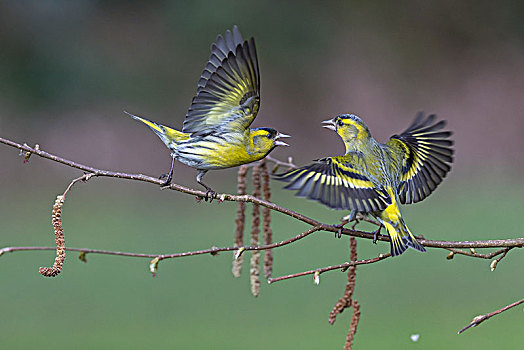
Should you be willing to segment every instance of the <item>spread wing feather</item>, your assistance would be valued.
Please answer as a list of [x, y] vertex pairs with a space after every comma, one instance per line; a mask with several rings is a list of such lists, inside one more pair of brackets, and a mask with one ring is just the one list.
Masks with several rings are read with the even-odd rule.
[[275, 178], [289, 183], [284, 189], [297, 190], [296, 195], [318, 201], [334, 209], [343, 209], [356, 210], [359, 212], [366, 212], [377, 211], [385, 209], [391, 202], [386, 192], [381, 188], [377, 188], [373, 182], [365, 175], [365, 172], [357, 170], [348, 160], [347, 156], [323, 158], [310, 165], [281, 174], [275, 175]]
[[415, 203], [424, 199], [439, 185], [450, 170], [454, 151], [451, 147], [454, 142], [448, 138], [453, 134], [449, 131], [441, 131], [446, 125], [446, 121], [440, 121], [435, 123], [436, 116], [433, 114], [425, 117], [423, 113], [419, 113], [410, 127], [401, 134], [392, 136], [387, 145], [398, 152], [395, 154], [400, 154], [401, 171], [400, 184], [398, 188], [399, 197], [402, 204], [406, 204]]
[[244, 41], [237, 27], [235, 25], [232, 32], [228, 30], [224, 37], [218, 36], [216, 42], [211, 47], [211, 55], [198, 83], [196, 95], [193, 99], [183, 124], [183, 132], [199, 135], [212, 133], [217, 130], [226, 132], [230, 131], [241, 132], [249, 127], [258, 112], [260, 99], [259, 95], [260, 83], [258, 64], [254, 39]]

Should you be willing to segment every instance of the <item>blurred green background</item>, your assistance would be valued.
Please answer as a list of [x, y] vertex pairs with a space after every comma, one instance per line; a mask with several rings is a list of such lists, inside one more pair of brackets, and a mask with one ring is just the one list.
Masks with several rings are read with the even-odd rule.
[[[215, 37], [237, 23], [245, 37], [256, 37], [262, 81], [262, 107], [254, 126], [271, 126], [293, 136], [291, 149], [277, 149], [272, 156], [283, 159], [292, 154], [297, 164], [344, 151], [340, 140], [319, 126], [321, 121], [340, 113], [352, 112], [361, 115], [377, 139], [384, 141], [407, 126], [419, 109], [448, 120], [457, 143], [454, 169], [435, 193], [421, 204], [402, 209], [411, 231], [433, 239], [465, 240], [523, 237], [520, 220], [524, 208], [522, 179], [524, 131], [524, 7], [522, 1], [418, 1], [244, 2], [36, 1], [0, 1], [0, 137], [40, 145], [43, 150], [92, 166], [156, 176], [168, 170], [170, 153], [149, 130], [122, 114], [126, 110], [180, 128]], [[327, 315], [344, 290], [347, 275], [335, 271], [321, 276], [320, 286], [314, 286], [310, 276], [268, 285], [263, 283], [260, 297], [250, 296], [247, 264], [240, 279], [231, 277], [231, 253], [163, 261], [156, 278], [151, 278], [147, 259], [87, 255], [87, 265], [68, 254], [63, 273], [49, 280], [38, 275], [38, 267], [52, 264], [53, 252], [19, 252], [0, 256], [0, 345], [7, 349], [123, 348], [254, 349], [341, 349], [350, 322], [350, 311], [339, 316], [334, 326], [328, 325]], [[520, 250], [512, 251], [492, 273], [488, 261], [458, 257], [448, 262], [445, 251], [430, 249], [426, 255], [410, 251], [398, 258], [358, 268], [355, 297], [361, 305], [361, 317], [354, 348], [518, 348], [524, 341], [522, 307], [511, 310], [459, 336], [455, 333], [478, 314], [489, 312], [521, 298], [524, 285], [521, 274], [524, 257]], [[194, 198], [146, 184], [110, 179], [95, 179], [75, 187], [62, 209], [67, 246], [150, 253], [168, 253], [232, 245], [236, 204], [196, 204]], [[55, 198], [81, 172], [35, 157], [24, 165], [16, 150], [2, 145], [0, 151], [0, 246], [53, 245], [50, 211]], [[275, 252], [275, 276], [347, 261], [348, 239], [336, 240], [330, 233], [320, 233]], [[294, 197], [273, 183], [274, 201], [326, 222], [336, 223], [343, 214]], [[306, 229], [305, 225], [275, 214], [272, 221], [276, 240], [285, 239]], [[207, 182], [223, 193], [236, 191], [235, 169], [209, 173]], [[388, 251], [388, 244], [359, 240], [359, 253], [362, 258]], [[195, 171], [177, 163], [175, 181], [195, 188]], [[421, 334], [418, 343], [410, 341], [411, 334]]]

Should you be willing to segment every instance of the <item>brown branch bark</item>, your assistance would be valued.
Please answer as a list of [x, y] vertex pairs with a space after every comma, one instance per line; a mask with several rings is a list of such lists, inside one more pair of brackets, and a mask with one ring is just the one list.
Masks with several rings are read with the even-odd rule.
[[[63, 263], [63, 258], [66, 250], [80, 252], [83, 256], [88, 253], [134, 257], [153, 258], [151, 264], [155, 271], [159, 261], [166, 259], [206, 254], [216, 255], [220, 251], [236, 251], [239, 257], [245, 250], [257, 251], [266, 250], [290, 244], [318, 231], [337, 233], [353, 237], [358, 237], [366, 239], [374, 239], [374, 234], [353, 229], [342, 228], [338, 225], [325, 224], [307, 216], [270, 202], [268, 195], [264, 201], [259, 195], [249, 195], [241, 193], [237, 195], [225, 194], [219, 195], [220, 201], [228, 201], [242, 203], [252, 203], [255, 207], [260, 206], [266, 209], [281, 213], [311, 226], [310, 229], [289, 239], [274, 243], [259, 246], [256, 240], [252, 246], [239, 246], [239, 240], [234, 247], [213, 248], [187, 252], [170, 254], [147, 254], [131, 253], [81, 248], [64, 248], [63, 243], [63, 235], [61, 242], [57, 237], [57, 247], [7, 247], [0, 250], [0, 255], [7, 252], [45, 250], [57, 250], [58, 265], [55, 259], [55, 266], [50, 271], [52, 276], [54, 268]], [[491, 264], [492, 271], [499, 261], [504, 258], [511, 249], [524, 247], [524, 238], [517, 238], [475, 241], [447, 241], [429, 240], [422, 237], [418, 240], [424, 247], [446, 249], [451, 251], [447, 258], [452, 258], [456, 254], [477, 258], [490, 259], [498, 256]], [[84, 176], [72, 182], [63, 195], [68, 192], [73, 184], [81, 178], [87, 179], [101, 176], [147, 182], [161, 186], [164, 182], [157, 178], [142, 174], [135, 174], [99, 169], [62, 158], [41, 150], [39, 146], [31, 147], [26, 144], [20, 144], [0, 137], [0, 143], [19, 149], [23, 155], [26, 163], [33, 154], [85, 172]], [[382, 254], [375, 258], [361, 260], [351, 257], [348, 262], [268, 279], [270, 283], [307, 275], [314, 274], [316, 282], [322, 273], [339, 269], [345, 271], [349, 268], [378, 262], [390, 257], [390, 253]], [[491, 313], [475, 317], [471, 323], [462, 329], [459, 334], [498, 314], [518, 305], [524, 303], [523, 299]], [[354, 313], [347, 344], [351, 344], [360, 313], [358, 303], [349, 296], [347, 305], [353, 307]], [[173, 183], [166, 188], [201, 198], [205, 198], [205, 192], [196, 190]], [[478, 253], [474, 250], [482, 248], [502, 248], [496, 251], [485, 254]], [[269, 159], [279, 166], [295, 167], [291, 159], [287, 163], [272, 159]], [[377, 240], [388, 242], [390, 237], [381, 234]], [[61, 225], [56, 225], [54, 221], [55, 233], [61, 231]]]
[[386, 254], [380, 254], [379, 257], [374, 258], [355, 261], [350, 261], [342, 264], [329, 266], [301, 272], [268, 279], [268, 283], [272, 283], [280, 281], [307, 275], [314, 274], [320, 275], [325, 272], [339, 269], [343, 271], [346, 271], [348, 267], [353, 266], [375, 263], [384, 260], [392, 255], [388, 253]]
[[[152, 183], [160, 186], [164, 183], [157, 178], [141, 174], [131, 174], [99, 169], [68, 160], [35, 148], [17, 143], [0, 137], [0, 142], [7, 145], [18, 149], [83, 171], [89, 173], [94, 177], [104, 176]], [[217, 197], [225, 201], [242, 202], [248, 202], [262, 206], [291, 217], [314, 227], [320, 227], [318, 231], [337, 232], [341, 229], [335, 225], [325, 224], [309, 217], [278, 205], [250, 195], [240, 195], [222, 194]], [[444, 241], [421, 239], [419, 241], [423, 246], [433, 248], [491, 248], [514, 247], [524, 247], [524, 238], [513, 238], [509, 239], [504, 239], [473, 241]], [[172, 183], [168, 188], [179, 192], [203, 198], [205, 197], [205, 192], [188, 188], [177, 184]], [[340, 234], [368, 239], [373, 239], [373, 233], [344, 228]], [[378, 237], [378, 241], [389, 242], [389, 237], [382, 235]]]
[[524, 303], [524, 299], [515, 302], [495, 311], [491, 312], [487, 314], [476, 316], [470, 323], [470, 324], [460, 330], [457, 334], [460, 334], [472, 327], [475, 327], [486, 320], [487, 320], [492, 317], [510, 309]]
[[[225, 247], [221, 248], [217, 247], [213, 247], [208, 249], [169, 254], [156, 254], [134, 253], [126, 252], [110, 251], [86, 248], [65, 248], [66, 251], [73, 251], [88, 254], [96, 254], [122, 256], [144, 258], [157, 258], [161, 260], [206, 254], [215, 255], [220, 252], [233, 251], [248, 251], [272, 249], [290, 244], [320, 230], [320, 227], [314, 227], [289, 239], [262, 246]], [[22, 246], [18, 247], [7, 247], [0, 249], [0, 256], [6, 253], [21, 251], [40, 251], [55, 250], [57, 247], [29, 246]]]
[[453, 255], [457, 254], [472, 257], [484, 259], [491, 259], [501, 254], [504, 256], [514, 247], [507, 247], [495, 251], [490, 253], [484, 254], [479, 253], [470, 251], [466, 251], [458, 249], [451, 248], [447, 249], [454, 254], [448, 255], [448, 259], [453, 259]]
[[[222, 194], [218, 196], [223, 200], [245, 203], [249, 202], [286, 215], [312, 226], [312, 228], [301, 234], [284, 241], [273, 244], [267, 244], [263, 246], [214, 248], [188, 252], [161, 255], [157, 254], [141, 254], [112, 252], [75, 248], [79, 251], [86, 253], [93, 253], [157, 258], [156, 262], [166, 259], [204, 254], [215, 254], [221, 251], [237, 251], [239, 257], [244, 250], [264, 250], [282, 246], [303, 238], [312, 233], [319, 231], [331, 232], [368, 239], [373, 239], [373, 234], [353, 229], [341, 229], [339, 225], [333, 225], [325, 224], [304, 215], [278, 205], [247, 194], [239, 195]], [[142, 174], [131, 174], [99, 169], [71, 161], [46, 152], [37, 147], [26, 146], [0, 137], [0, 142], [25, 152], [25, 157], [26, 162], [32, 154], [75, 168], [85, 171], [88, 177], [102, 176], [141, 181], [162, 185], [162, 180]], [[418, 240], [423, 246], [448, 249], [467, 248], [484, 248], [503, 247], [503, 249], [484, 255], [475, 252], [457, 251], [455, 253], [475, 257], [490, 258], [500, 254], [504, 256], [510, 248], [524, 247], [524, 238], [505, 239], [478, 241], [439, 241], [422, 239]], [[377, 258], [358, 261], [351, 261], [346, 263], [268, 279], [269, 283], [310, 274], [319, 274], [336, 269], [346, 269], [350, 266], [373, 263], [388, 258], [388, 253]], [[184, 193], [204, 198], [205, 192], [188, 188], [177, 184], [171, 184], [168, 188]], [[47, 250], [47, 247], [10, 247], [0, 250], [0, 254], [10, 251], [33, 250]], [[389, 242], [388, 236], [379, 236], [377, 240]], [[66, 191], [70, 190], [71, 184]]]

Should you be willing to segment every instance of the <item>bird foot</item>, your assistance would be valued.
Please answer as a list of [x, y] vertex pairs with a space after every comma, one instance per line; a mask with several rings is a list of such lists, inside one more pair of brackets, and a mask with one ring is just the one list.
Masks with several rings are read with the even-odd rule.
[[348, 222], [341, 222], [343, 223], [333, 225], [333, 227], [337, 228], [337, 231], [335, 233], [335, 238], [336, 238], [340, 239], [342, 235], [342, 231], [344, 227], [344, 225]]
[[210, 204], [212, 202], [214, 198], [217, 198], [217, 192], [214, 191], [210, 189], [207, 189], [204, 200], [207, 202], [209, 198], [209, 200]]
[[379, 234], [380, 235], [379, 233], [382, 227], [382, 226], [381, 224], [375, 232], [374, 230], [373, 237], [373, 244], [376, 244]]
[[172, 160], [170, 170], [168, 173], [160, 175], [159, 179], [163, 179], [166, 178], [166, 180], [159, 186], [163, 187], [166, 187], [170, 185], [173, 177], [174, 165], [175, 161], [175, 157], [176, 156], [172, 155]]
[[[196, 196], [196, 200], [198, 204], [199, 203], [204, 199], [204, 201], [208, 202], [209, 200], [210, 204], [212, 202], [214, 198], [217, 198], [217, 193], [211, 189], [209, 188], [207, 188], [207, 189], [204, 196]], [[223, 199], [219, 199], [221, 198], [218, 199], [219, 203], [223, 201]]]
[[355, 222], [352, 226], [352, 230], [354, 230], [356, 225], [359, 223], [358, 216], [361, 214], [356, 211], [357, 210], [352, 210], [349, 215], [344, 216], [341, 220], [341, 224], [332, 225], [338, 229], [334, 236], [340, 239], [342, 234], [343, 227], [350, 222], [354, 221]]
[[170, 172], [171, 173], [166, 173], [159, 176], [159, 179], [166, 179], [161, 185], [160, 183], [160, 187], [166, 187], [170, 185], [172, 180], [172, 173]]

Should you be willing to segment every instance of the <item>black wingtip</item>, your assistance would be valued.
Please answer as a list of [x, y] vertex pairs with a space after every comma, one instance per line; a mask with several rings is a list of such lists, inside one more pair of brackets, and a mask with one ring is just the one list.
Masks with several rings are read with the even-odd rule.
[[[407, 245], [403, 244], [396, 246], [393, 243], [391, 239], [390, 242], [390, 252], [392, 257], [399, 256], [404, 253], [407, 249]], [[402, 243], [404, 243], [403, 241]]]
[[420, 252], [426, 252], [426, 249], [414, 238], [410, 236], [406, 236], [408, 237], [402, 237], [402, 240], [405, 245], [410, 248], [416, 250]]
[[235, 42], [243, 42], [243, 39], [240, 30], [239, 30], [237, 25], [234, 25], [233, 28], [232, 33], [233, 31], [233, 38]]

